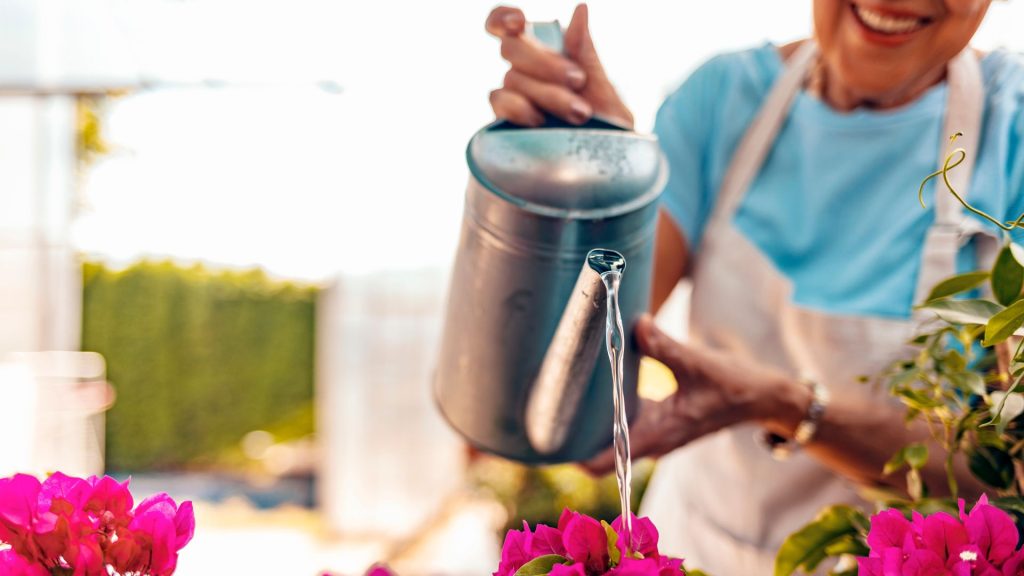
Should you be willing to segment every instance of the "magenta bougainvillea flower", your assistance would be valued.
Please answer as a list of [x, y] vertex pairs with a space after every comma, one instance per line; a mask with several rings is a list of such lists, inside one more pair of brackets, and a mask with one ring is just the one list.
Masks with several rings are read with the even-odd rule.
[[1017, 550], [1018, 533], [1012, 518], [1004, 511], [988, 503], [987, 497], [983, 495], [970, 512], [966, 513], [964, 500], [959, 500], [959, 518], [941, 511], [924, 517], [915, 510], [910, 521], [897, 510], [885, 510], [872, 517], [868, 536], [869, 556], [858, 558], [860, 576], [1024, 576], [1024, 550]]
[[41, 483], [34, 477], [21, 474], [0, 480], [0, 546], [0, 574], [19, 576], [48, 576], [52, 575], [91, 576], [131, 575], [170, 576], [176, 569], [179, 551], [192, 539], [195, 525], [192, 503], [187, 501], [178, 505], [166, 494], [154, 495], [135, 506], [127, 482], [121, 483], [109, 477], [74, 478], [57, 472]]
[[633, 517], [631, 545], [627, 547], [620, 517], [610, 525], [580, 513], [565, 509], [560, 517], [557, 528], [538, 524], [533, 531], [524, 520], [523, 530], [511, 530], [506, 534], [499, 568], [492, 576], [513, 576], [525, 566], [529, 565], [531, 574], [548, 574], [552, 576], [677, 576], [683, 575], [682, 560], [661, 555], [657, 550], [658, 531], [649, 519]]

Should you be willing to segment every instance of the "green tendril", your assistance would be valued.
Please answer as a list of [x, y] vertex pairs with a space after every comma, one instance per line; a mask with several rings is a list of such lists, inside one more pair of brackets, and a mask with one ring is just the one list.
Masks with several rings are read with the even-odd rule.
[[[918, 195], [921, 206], [927, 208], [923, 198], [924, 188], [930, 180], [940, 176], [951, 194], [970, 212], [992, 223], [1007, 233], [1015, 228], [1024, 228], [1024, 212], [1016, 220], [1001, 222], [987, 213], [976, 208], [967, 202], [956, 190], [949, 179], [949, 171], [963, 163], [966, 158], [967, 153], [965, 149], [957, 146], [945, 159], [942, 168], [926, 176], [919, 187]], [[949, 137], [952, 144], [963, 133], [958, 132]]]

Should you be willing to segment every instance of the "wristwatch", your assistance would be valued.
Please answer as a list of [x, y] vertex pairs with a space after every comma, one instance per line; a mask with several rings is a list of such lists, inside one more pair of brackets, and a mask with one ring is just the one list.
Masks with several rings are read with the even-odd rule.
[[770, 451], [773, 458], [779, 461], [785, 461], [797, 450], [811, 441], [815, 435], [829, 401], [829, 396], [827, 388], [815, 380], [803, 376], [799, 382], [810, 389], [812, 393], [812, 399], [804, 418], [796, 427], [792, 438], [788, 439], [772, 432], [764, 431], [761, 437], [762, 442]]

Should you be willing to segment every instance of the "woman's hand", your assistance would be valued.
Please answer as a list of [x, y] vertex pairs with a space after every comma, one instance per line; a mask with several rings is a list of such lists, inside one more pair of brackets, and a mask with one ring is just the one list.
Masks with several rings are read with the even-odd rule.
[[524, 126], [538, 126], [543, 124], [545, 111], [573, 124], [582, 124], [595, 115], [632, 127], [634, 118], [621, 100], [607, 77], [597, 54], [589, 31], [587, 5], [581, 4], [576, 9], [564, 37], [565, 57], [552, 51], [524, 33], [527, 20], [520, 9], [502, 6], [495, 8], [486, 19], [486, 30], [501, 40], [501, 55], [512, 65], [505, 76], [503, 86], [490, 94], [490, 101], [496, 116]]
[[[670, 397], [662, 401], [642, 401], [639, 414], [630, 427], [632, 457], [660, 456], [703, 436], [741, 422], [757, 421], [774, 430], [792, 429], [801, 419], [811, 401], [811, 392], [772, 368], [744, 363], [722, 353], [676, 342], [657, 328], [650, 316], [644, 316], [637, 324], [635, 335], [641, 352], [663, 363], [673, 371], [679, 389]], [[595, 474], [602, 474], [614, 470], [614, 453], [609, 449], [582, 465]]]

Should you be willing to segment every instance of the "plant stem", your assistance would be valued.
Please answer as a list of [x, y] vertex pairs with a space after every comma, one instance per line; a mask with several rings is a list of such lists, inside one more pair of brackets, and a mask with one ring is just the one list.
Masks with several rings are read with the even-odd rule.
[[[923, 190], [926, 184], [932, 179], [941, 176], [949, 192], [970, 212], [992, 223], [1007, 233], [1017, 227], [1023, 227], [1024, 214], [1022, 214], [1014, 221], [1001, 222], [987, 213], [972, 206], [956, 191], [949, 180], [948, 172], [962, 163], [966, 158], [967, 153], [964, 148], [958, 147], [947, 156], [943, 164], [942, 168], [926, 176], [919, 187], [919, 201], [922, 207], [926, 207], [923, 197]], [[952, 143], [962, 133], [956, 133], [950, 139]]]
[[995, 351], [997, 363], [997, 368], [999, 375], [1000, 388], [1003, 390], [1007, 389], [1012, 378], [1010, 372], [1010, 364], [1015, 354], [1011, 353], [1009, 340], [1005, 340], [995, 345]]
[[945, 464], [945, 468], [949, 490], [952, 498], [957, 498], [958, 494], [958, 484], [955, 476], [954, 469], [955, 441], [954, 443], [955, 433], [952, 422], [947, 421], [945, 425], [946, 436], [943, 443], [946, 453]]

